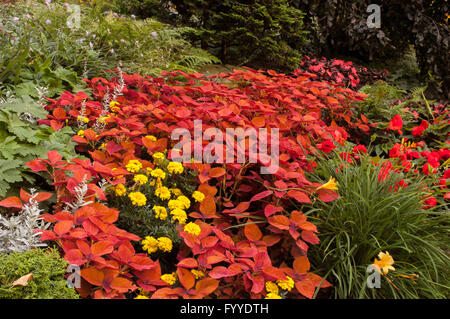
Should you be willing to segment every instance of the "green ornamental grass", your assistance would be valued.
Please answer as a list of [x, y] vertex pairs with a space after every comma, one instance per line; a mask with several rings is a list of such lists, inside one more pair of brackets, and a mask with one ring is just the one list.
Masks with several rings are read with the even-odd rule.
[[[319, 202], [308, 212], [309, 218], [318, 226], [321, 243], [307, 255], [325, 278], [333, 283], [331, 298], [449, 298], [449, 273], [450, 258], [448, 253], [449, 241], [449, 213], [438, 206], [433, 210], [423, 210], [421, 180], [410, 183], [408, 187], [394, 189], [401, 178], [394, 173], [388, 176], [385, 181], [379, 181], [378, 177], [382, 168], [374, 166], [368, 157], [362, 157], [360, 164], [349, 164], [338, 159], [318, 160], [315, 176], [327, 180], [329, 176], [335, 177], [338, 184], [340, 199], [327, 203]], [[395, 270], [381, 276], [380, 288], [367, 288], [366, 281], [371, 272], [366, 272], [367, 267], [372, 264], [380, 252], [388, 252], [393, 257]]]

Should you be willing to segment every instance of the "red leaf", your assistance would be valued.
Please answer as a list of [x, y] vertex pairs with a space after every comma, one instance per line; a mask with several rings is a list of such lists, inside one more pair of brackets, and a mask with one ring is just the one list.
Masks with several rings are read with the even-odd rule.
[[274, 281], [275, 280], [286, 280], [286, 277], [283, 271], [278, 268], [272, 266], [268, 266], [263, 269], [263, 274], [267, 277], [266, 280]]
[[53, 196], [53, 193], [45, 192], [40, 192], [42, 193], [38, 193], [36, 197], [33, 199], [36, 200], [38, 202], [46, 201], [47, 200]]
[[214, 236], [207, 236], [201, 240], [201, 246], [204, 248], [209, 248], [213, 247], [217, 244], [218, 240], [220, 239]]
[[199, 267], [197, 261], [193, 258], [186, 258], [182, 260], [176, 265], [178, 267], [182, 267], [191, 269]]
[[219, 281], [211, 278], [207, 278], [200, 280], [196, 285], [196, 291], [204, 296], [206, 296], [210, 294], [216, 290], [219, 284]]
[[62, 159], [62, 156], [56, 151], [49, 151], [47, 154], [48, 159], [49, 159], [51, 164], [53, 165], [55, 164]]
[[216, 204], [213, 196], [208, 196], [204, 198], [204, 199], [200, 204], [200, 211], [205, 217], [206, 218], [212, 218], [216, 217]]
[[64, 259], [69, 262], [69, 264], [79, 265], [79, 266], [83, 264], [87, 261], [84, 257], [80, 250], [76, 249], [71, 249], [65, 254]]
[[317, 191], [318, 198], [322, 201], [325, 202], [330, 202], [339, 198], [339, 196], [336, 192], [329, 190], [323, 189], [321, 189]]
[[57, 108], [53, 111], [53, 116], [58, 120], [62, 120], [66, 117], [66, 113], [63, 108], [59, 108], [61, 107]]
[[260, 116], [253, 118], [251, 121], [254, 126], [258, 128], [264, 127], [266, 122], [264, 116]]
[[97, 286], [102, 286], [103, 284], [104, 275], [103, 272], [97, 269], [93, 268], [86, 268], [80, 270], [81, 277], [91, 284]]
[[307, 230], [303, 230], [301, 233], [301, 236], [303, 240], [309, 243], [314, 244], [319, 244], [320, 242], [318, 236], [311, 231]]
[[125, 278], [121, 277], [117, 277], [113, 279], [110, 284], [111, 288], [112, 288], [122, 293], [125, 293], [129, 291], [130, 290], [134, 291], [137, 287], [129, 280]]
[[113, 243], [112, 243], [108, 241], [100, 241], [92, 245], [91, 250], [92, 254], [96, 256], [101, 256], [112, 252], [113, 250]]
[[131, 262], [128, 263], [129, 266], [137, 270], [141, 271], [150, 269], [154, 267], [155, 265], [153, 261], [149, 258], [146, 256], [138, 255], [134, 255], [132, 258]]
[[229, 277], [229, 272], [227, 268], [223, 266], [219, 266], [214, 268], [208, 273], [209, 277], [213, 278], [218, 279], [226, 277]]
[[313, 297], [315, 290], [315, 286], [314, 284], [311, 280], [307, 279], [306, 279], [299, 282], [295, 283], [295, 285], [299, 293], [300, 293], [304, 296], [310, 299]]
[[43, 171], [47, 171], [47, 167], [46, 164], [45, 164], [39, 160], [36, 159], [26, 163], [24, 164], [27, 165], [32, 171], [36, 172]]
[[250, 219], [246, 225], [245, 225], [244, 229], [244, 233], [246, 237], [249, 241], [258, 241], [260, 240], [262, 236], [262, 232], [261, 231], [257, 225], [253, 223], [252, 224]]
[[265, 191], [260, 193], [253, 196], [250, 200], [250, 202], [253, 202], [264, 198], [271, 195], [272, 193], [273, 195], [273, 191], [269, 190], [267, 190]]
[[289, 228], [290, 223], [289, 219], [285, 216], [281, 215], [275, 215], [277, 216], [270, 217], [268, 218], [268, 222], [275, 227], [282, 230], [288, 230]]
[[288, 196], [297, 200], [298, 202], [303, 203], [311, 203], [311, 201], [309, 197], [306, 193], [296, 190], [292, 190], [288, 192], [287, 195]]
[[0, 202], [0, 206], [5, 207], [22, 208], [23, 205], [21, 200], [20, 199], [20, 198], [13, 196], [14, 197], [9, 197], [1, 201]]
[[58, 235], [60, 236], [66, 233], [72, 228], [73, 224], [73, 222], [69, 220], [65, 220], [57, 223], [54, 227], [54, 232]]
[[28, 203], [31, 197], [31, 195], [21, 188], [20, 189], [20, 199], [24, 201], [26, 203]]
[[195, 279], [193, 275], [188, 269], [180, 267], [178, 267], [177, 270], [177, 274], [180, 282], [187, 291], [193, 287], [194, 287], [195, 281]]
[[300, 256], [294, 260], [293, 267], [293, 268], [297, 274], [302, 274], [308, 272], [310, 268], [310, 263], [307, 257], [305, 256]]
[[251, 291], [251, 292], [256, 294], [260, 293], [264, 289], [264, 285], [265, 281], [263, 276], [261, 274], [257, 273], [255, 275], [255, 273], [251, 275], [251, 279], [253, 283], [253, 285]]
[[264, 210], [264, 213], [266, 217], [269, 217], [275, 213], [280, 212], [284, 210], [283, 207], [277, 207], [271, 204], [270, 204], [266, 206]]
[[222, 176], [226, 174], [226, 170], [224, 168], [218, 167], [214, 167], [216, 168], [212, 168], [209, 172], [209, 176], [213, 178], [217, 178]]

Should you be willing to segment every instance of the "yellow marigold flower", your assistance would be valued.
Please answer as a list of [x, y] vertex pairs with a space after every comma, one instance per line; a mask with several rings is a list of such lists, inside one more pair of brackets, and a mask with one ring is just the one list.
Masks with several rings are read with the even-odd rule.
[[328, 182], [322, 185], [315, 190], [323, 189], [334, 190], [338, 190], [338, 186], [337, 188], [338, 183], [334, 180], [336, 179], [330, 176], [330, 178]]
[[165, 252], [169, 252], [172, 250], [173, 246], [173, 244], [170, 238], [166, 237], [161, 237], [159, 238], [158, 239], [158, 248], [163, 251]]
[[172, 174], [182, 174], [184, 170], [184, 168], [182, 164], [177, 162], [170, 162], [167, 167], [167, 170]]
[[89, 119], [87, 117], [83, 116], [77, 116], [77, 120], [80, 121], [84, 122], [85, 123], [89, 123]]
[[201, 227], [196, 224], [192, 222], [190, 222], [184, 226], [184, 231], [185, 231], [195, 236], [198, 236], [201, 232]]
[[170, 213], [173, 217], [171, 218], [175, 221], [176, 219], [181, 225], [185, 224], [187, 219], [187, 215], [185, 211], [177, 208], [177, 209], [172, 210]]
[[174, 200], [169, 200], [168, 205], [169, 209], [172, 210], [177, 209], [175, 208], [184, 209], [185, 206], [183, 202], [177, 199], [172, 199]]
[[166, 175], [166, 173], [162, 170], [158, 168], [159, 169], [153, 169], [150, 174], [151, 174], [152, 177], [158, 178], [165, 179]]
[[196, 202], [202, 202], [204, 200], [205, 196], [202, 192], [198, 191], [194, 191], [193, 195], [192, 193], [192, 199], [193, 197]]
[[133, 180], [141, 185], [143, 185], [147, 183], [148, 181], [148, 177], [142, 174], [137, 174], [139, 175], [135, 175]]
[[386, 253], [380, 252], [377, 257], [381, 259], [380, 260], [374, 259], [374, 265], [377, 270], [381, 273], [383, 274], [387, 274], [390, 270], [395, 270], [395, 269], [392, 265], [394, 264], [394, 260], [392, 256], [386, 250]]
[[170, 199], [171, 195], [171, 194], [168, 188], [164, 186], [160, 187], [158, 187], [155, 191], [155, 195], [161, 199], [164, 200], [166, 200]]
[[170, 190], [175, 196], [179, 196], [182, 195], [182, 191], [180, 189], [176, 188], [171, 188]]
[[268, 293], [265, 298], [266, 299], [282, 299], [282, 297], [275, 293]]
[[156, 252], [158, 249], [158, 240], [151, 236], [147, 236], [141, 243], [143, 246], [142, 245], [143, 250], [148, 251], [149, 254]]
[[177, 280], [175, 275], [173, 274], [165, 274], [161, 276], [161, 280], [165, 281], [166, 283], [170, 285], [174, 285], [176, 283], [176, 279]]
[[179, 197], [178, 195], [177, 200], [184, 204], [184, 209], [189, 209], [191, 204], [190, 200], [185, 196], [183, 195], [180, 196]]
[[145, 137], [154, 142], [158, 140], [157, 139], [155, 136], [151, 135], [149, 135], [145, 136]]
[[154, 205], [153, 210], [155, 213], [155, 218], [162, 219], [160, 220], [165, 220], [167, 218], [168, 214], [166, 208], [161, 206], [155, 206]]
[[116, 195], [117, 196], [122, 196], [126, 195], [126, 187], [122, 184], [118, 184], [114, 187], [114, 191]]
[[135, 299], [151, 299], [148, 297], [143, 295], [139, 295], [134, 298]]
[[135, 173], [139, 172], [142, 168], [142, 163], [138, 160], [130, 160], [126, 166], [126, 168], [129, 172], [134, 173]]
[[160, 152], [157, 152], [152, 155], [152, 156], [155, 162], [158, 163], [165, 159], [165, 155], [164, 154]]
[[194, 275], [195, 279], [203, 278], [205, 275], [202, 271], [194, 269], [193, 270], [192, 268], [191, 273]]
[[276, 284], [273, 282], [266, 282], [265, 285], [266, 290], [268, 293], [272, 293], [277, 295], [279, 294], [279, 290], [277, 284]]
[[287, 280], [277, 280], [276, 282], [281, 289], [289, 291], [294, 287], [294, 281], [291, 277], [287, 276]]
[[78, 136], [84, 137], [84, 135], [85, 131], [83, 130], [79, 130], [77, 133]]
[[116, 101], [111, 101], [109, 105], [111, 106], [109, 107], [114, 107], [118, 105], [120, 105], [120, 103]]
[[106, 116], [102, 116], [98, 118], [98, 121], [103, 124], [105, 123], [108, 118], [110, 118], [110, 116], [108, 115]]
[[145, 205], [147, 200], [145, 196], [145, 195], [140, 192], [131, 192], [128, 196], [132, 202], [133, 205], [142, 206], [144, 206]]
[[99, 148], [99, 150], [104, 150], [106, 147], [106, 143], [102, 143]]

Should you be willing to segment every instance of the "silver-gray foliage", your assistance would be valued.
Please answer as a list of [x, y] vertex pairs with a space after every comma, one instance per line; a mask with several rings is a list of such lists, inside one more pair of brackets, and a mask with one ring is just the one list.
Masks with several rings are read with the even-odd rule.
[[42, 211], [39, 207], [38, 202], [33, 199], [37, 196], [34, 189], [31, 189], [31, 197], [28, 203], [24, 204], [20, 212], [9, 217], [5, 217], [0, 214], [0, 253], [22, 252], [30, 250], [36, 247], [43, 247], [47, 245], [40, 240], [40, 234], [39, 230], [44, 230], [48, 228], [50, 224], [46, 223], [39, 217]]

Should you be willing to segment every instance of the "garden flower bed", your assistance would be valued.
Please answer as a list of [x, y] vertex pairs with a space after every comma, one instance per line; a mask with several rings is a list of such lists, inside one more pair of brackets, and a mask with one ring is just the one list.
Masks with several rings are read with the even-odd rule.
[[[69, 5], [44, 1], [31, 8], [22, 3], [5, 7], [5, 12], [17, 14], [18, 21], [29, 15], [37, 18], [21, 26], [8, 21], [0, 27], [14, 42], [6, 41], [1, 56], [12, 62], [0, 65], [0, 298], [193, 299], [432, 298], [448, 298], [450, 257], [448, 253], [450, 190], [450, 109], [445, 101], [440, 103], [425, 98], [426, 87], [403, 91], [386, 82], [387, 72], [340, 59], [305, 57], [299, 60], [299, 51], [285, 61], [300, 61], [290, 72], [242, 67], [231, 72], [209, 75], [194, 72], [198, 65], [219, 61], [214, 56], [182, 40], [183, 28], [172, 28], [154, 20], [142, 20], [105, 11], [103, 2], [84, 4], [81, 16], [85, 29], [65, 28]], [[90, 47], [73, 48], [61, 39], [64, 32], [90, 41]], [[54, 58], [44, 61], [41, 50], [51, 52], [46, 37], [53, 39], [57, 48]], [[274, 57], [295, 49], [280, 46], [270, 52]], [[275, 3], [270, 9], [288, 8], [288, 3]], [[188, 9], [168, 7], [176, 16]], [[129, 39], [115, 39], [110, 28], [124, 38], [128, 31]], [[85, 55], [84, 66], [93, 72], [85, 71], [78, 54]], [[290, 22], [298, 29], [302, 24]]]

